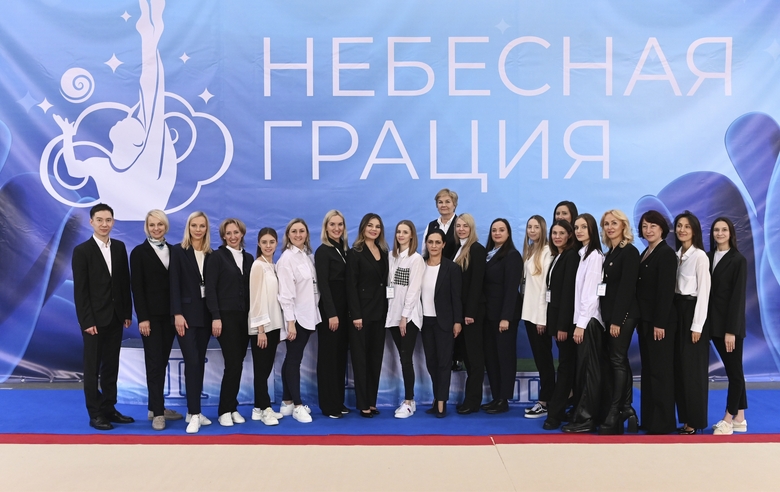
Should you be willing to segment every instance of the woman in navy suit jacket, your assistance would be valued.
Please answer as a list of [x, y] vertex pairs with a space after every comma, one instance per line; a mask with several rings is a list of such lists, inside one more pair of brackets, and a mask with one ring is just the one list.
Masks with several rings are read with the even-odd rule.
[[237, 410], [241, 376], [249, 341], [248, 326], [250, 273], [253, 260], [253, 256], [244, 250], [244, 237], [247, 229], [241, 220], [230, 218], [222, 221], [219, 232], [224, 244], [213, 254], [207, 270], [206, 283], [206, 294], [207, 304], [212, 317], [212, 334], [219, 340], [224, 360], [224, 371], [221, 385], [218, 412], [220, 426], [231, 426], [236, 423], [245, 423], [244, 419]]
[[347, 298], [352, 325], [349, 331], [349, 343], [351, 354], [357, 407], [363, 417], [370, 418], [379, 413], [376, 406], [384, 348], [386, 330], [384, 326], [388, 307], [386, 292], [386, 285], [389, 269], [387, 247], [381, 218], [377, 214], [369, 213], [362, 218], [359, 228], [358, 237], [347, 256], [346, 273]]
[[131, 277], [131, 284], [140, 333], [143, 341], [148, 395], [148, 408], [152, 422], [153, 429], [162, 431], [165, 427], [165, 419], [172, 420], [183, 418], [178, 412], [164, 409], [164, 393], [165, 377], [169, 358], [176, 331], [172, 323], [170, 308], [170, 284], [169, 277], [170, 249], [164, 238], [169, 228], [169, 220], [163, 211], [155, 209], [149, 212], [145, 218], [144, 229], [147, 239], [132, 250], [130, 255]]
[[451, 362], [455, 339], [460, 333], [462, 326], [462, 301], [461, 297], [462, 277], [460, 269], [457, 265], [442, 254], [446, 244], [446, 236], [443, 231], [435, 229], [429, 233], [426, 239], [426, 266], [424, 271], [422, 284], [423, 326], [421, 332], [427, 368], [432, 380], [434, 396], [433, 412], [438, 419], [446, 416], [446, 403], [449, 397], [449, 389], [451, 377]]
[[487, 254], [487, 261], [484, 280], [484, 292], [486, 300], [485, 360], [493, 400], [481, 407], [488, 413], [493, 414], [509, 411], [508, 401], [513, 395], [517, 361], [516, 352], [516, 344], [518, 325], [521, 316], [522, 302], [519, 292], [523, 271], [523, 260], [512, 241], [511, 227], [506, 219], [498, 218], [491, 223], [490, 236], [486, 244]]
[[185, 365], [185, 385], [187, 397], [187, 433], [197, 433], [201, 425], [208, 425], [212, 422], [202, 414], [200, 396], [202, 392], [206, 352], [211, 332], [211, 317], [206, 306], [205, 291], [206, 268], [209, 264], [211, 254], [209, 224], [208, 217], [201, 211], [191, 213], [186, 222], [182, 243], [170, 247], [171, 256], [169, 268], [171, 313], [173, 317], [178, 339]]
[[745, 257], [738, 251], [734, 225], [731, 220], [725, 217], [719, 217], [713, 223], [710, 235], [710, 251], [708, 255], [710, 261], [711, 281], [707, 325], [712, 342], [719, 354], [728, 378], [727, 408], [723, 419], [714, 426], [714, 435], [729, 435], [735, 432], [746, 432], [748, 426], [743, 412], [747, 407], [747, 402], [742, 360], [744, 338], [746, 333], [745, 320], [747, 265]]

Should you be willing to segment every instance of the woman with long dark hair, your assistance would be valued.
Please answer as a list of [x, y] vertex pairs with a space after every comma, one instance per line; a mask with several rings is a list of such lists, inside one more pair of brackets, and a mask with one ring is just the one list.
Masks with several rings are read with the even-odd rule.
[[678, 262], [675, 293], [675, 305], [677, 312], [677, 333], [674, 370], [675, 374], [675, 397], [678, 413], [678, 421], [684, 425], [678, 430], [680, 434], [691, 435], [702, 431], [707, 425], [708, 393], [709, 337], [705, 324], [707, 317], [711, 283], [708, 258], [704, 251], [701, 226], [697, 217], [688, 210], [677, 216], [674, 222]]
[[387, 300], [388, 256], [382, 220], [377, 214], [369, 213], [364, 216], [360, 222], [358, 236], [347, 258], [347, 297], [352, 325], [349, 331], [349, 339], [352, 363], [357, 407], [362, 417], [369, 418], [380, 413], [376, 407], [386, 332], [385, 325], [388, 304]]
[[486, 413], [495, 414], [507, 412], [509, 408], [508, 401], [513, 395], [517, 362], [516, 349], [517, 332], [522, 301], [519, 291], [523, 270], [523, 260], [513, 243], [511, 227], [506, 219], [498, 218], [492, 222], [486, 248], [488, 252], [484, 283], [484, 292], [486, 300], [486, 329], [484, 335], [485, 362], [493, 400], [482, 406]]
[[742, 358], [745, 333], [745, 314], [747, 271], [747, 263], [745, 257], [738, 251], [736, 233], [733, 222], [728, 217], [717, 217], [713, 223], [710, 233], [710, 251], [708, 255], [712, 280], [709, 301], [707, 321], [707, 330], [724, 366], [728, 379], [727, 405], [724, 417], [714, 425], [714, 435], [729, 435], [735, 432], [747, 432], [747, 422], [744, 414], [747, 404]]
[[555, 206], [554, 211], [554, 221], [563, 220], [568, 222], [573, 225], [574, 219], [579, 216], [578, 210], [576, 206], [573, 202], [566, 200], [560, 202]]

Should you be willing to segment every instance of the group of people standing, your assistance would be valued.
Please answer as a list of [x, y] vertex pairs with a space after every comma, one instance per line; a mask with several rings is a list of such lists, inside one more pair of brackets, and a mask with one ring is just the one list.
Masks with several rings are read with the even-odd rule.
[[[96, 235], [74, 250], [73, 265], [76, 309], [83, 332], [85, 352], [85, 393], [92, 426], [102, 431], [133, 420], [116, 412], [116, 379], [122, 325], [129, 327], [132, 292], [145, 353], [150, 419], [156, 431], [182, 415], [164, 407], [164, 377], [173, 341], [177, 336], [185, 364], [188, 434], [212, 423], [200, 410], [206, 348], [211, 336], [218, 338], [224, 361], [217, 420], [223, 427], [243, 423], [237, 400], [247, 345], [251, 346], [255, 400], [251, 418], [273, 426], [285, 415], [305, 424], [312, 421], [311, 409], [301, 401], [300, 370], [306, 344], [315, 330], [318, 338], [317, 370], [318, 406], [325, 417], [340, 418], [350, 411], [344, 404], [347, 360], [351, 355], [357, 412], [367, 419], [379, 414], [377, 402], [386, 331], [390, 332], [400, 360], [405, 396], [393, 416], [402, 419], [416, 414], [413, 354], [419, 334], [435, 400], [426, 412], [441, 418], [447, 415], [453, 353], [466, 364], [467, 378], [458, 414], [507, 412], [514, 392], [518, 327], [522, 319], [540, 376], [539, 402], [524, 411], [527, 418], [546, 417], [543, 428], [577, 432], [622, 433], [626, 422], [634, 432], [639, 422], [632, 405], [632, 375], [627, 356], [634, 329], [638, 328], [642, 366], [642, 425], [648, 433], [669, 433], [675, 430], [675, 402], [683, 434], [691, 434], [706, 427], [708, 342], [711, 338], [726, 367], [730, 383], [726, 415], [715, 427], [715, 434], [746, 430], [744, 377], [742, 373], [746, 263], [737, 250], [733, 223], [724, 217], [713, 222], [710, 254], [704, 254], [699, 220], [687, 211], [676, 218], [677, 254], [664, 242], [670, 226], [658, 211], [643, 214], [639, 232], [649, 245], [640, 256], [627, 217], [617, 209], [605, 212], [599, 225], [591, 214], [579, 214], [573, 202], [560, 202], [548, 234], [545, 218], [537, 214], [528, 219], [522, 251], [514, 245], [510, 223], [502, 218], [493, 220], [485, 247], [479, 243], [474, 218], [469, 214], [455, 215], [459, 195], [445, 188], [434, 196], [440, 217], [426, 225], [421, 249], [415, 224], [404, 219], [395, 226], [390, 249], [381, 217], [371, 212], [362, 218], [350, 249], [344, 215], [333, 209], [324, 216], [319, 248], [312, 250], [308, 224], [301, 218], [292, 219], [285, 229], [279, 259], [273, 262], [280, 238], [272, 227], [259, 230], [255, 258], [245, 250], [246, 225], [237, 218], [224, 219], [219, 226], [220, 248], [211, 249], [209, 218], [200, 211], [188, 216], [181, 244], [166, 243], [169, 221], [162, 210], [150, 210], [143, 225], [148, 239], [132, 250], [128, 269], [124, 244], [109, 238], [114, 212], [105, 204], [94, 206], [89, 215]], [[281, 372], [283, 396], [279, 411], [273, 411], [267, 385], [279, 343], [287, 344]], [[482, 405], [485, 371], [489, 381], [491, 401]], [[558, 368], [553, 365], [552, 340], [558, 347]]]

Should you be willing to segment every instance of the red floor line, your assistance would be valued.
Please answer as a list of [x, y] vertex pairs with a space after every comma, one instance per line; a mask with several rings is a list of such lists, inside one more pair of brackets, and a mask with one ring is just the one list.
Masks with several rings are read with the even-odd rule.
[[37, 434], [0, 434], [0, 444], [87, 444], [180, 445], [184, 444], [207, 445], [309, 445], [332, 446], [369, 446], [434, 445], [465, 446], [503, 444], [655, 444], [730, 443], [780, 443], [780, 434], [757, 434], [722, 436], [703, 435], [689, 436], [668, 435], [664, 436], [633, 435], [613, 436], [605, 436], [573, 434], [469, 436], [425, 435], [412, 436], [390, 435], [337, 435], [315, 436], [287, 436], [233, 435], [214, 436], [196, 435], [165, 435], [161, 436], [93, 434], [83, 435]]

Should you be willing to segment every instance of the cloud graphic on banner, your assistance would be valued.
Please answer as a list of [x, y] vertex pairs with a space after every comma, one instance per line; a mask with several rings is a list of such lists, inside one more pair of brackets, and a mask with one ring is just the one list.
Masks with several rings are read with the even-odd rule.
[[[59, 115], [52, 115], [62, 133], [47, 144], [41, 156], [40, 165], [40, 178], [48, 193], [63, 204], [76, 207], [89, 207], [101, 201], [111, 204], [118, 220], [143, 220], [148, 209], [157, 208], [173, 213], [189, 205], [197, 196], [202, 186], [219, 179], [229, 167], [233, 156], [233, 142], [229, 131], [219, 119], [206, 113], [196, 112], [188, 102], [176, 94], [165, 91], [164, 69], [158, 46], [164, 28], [162, 16], [165, 2], [158, 0], [140, 0], [141, 14], [135, 27], [142, 39], [142, 71], [139, 79], [140, 93], [139, 101], [131, 107], [117, 102], [104, 102], [89, 106], [72, 122]], [[219, 169], [207, 179], [198, 181], [192, 193], [179, 204], [171, 205], [169, 201], [177, 182], [178, 164], [188, 158], [195, 147], [198, 136], [197, 120], [203, 120], [216, 126], [224, 143], [224, 152]], [[92, 94], [95, 83], [88, 71], [73, 67], [64, 73], [61, 81], [62, 95], [70, 102], [85, 102]], [[78, 191], [94, 181], [97, 199], [75, 201], [65, 198], [52, 182], [52, 176], [59, 189]], [[102, 145], [106, 135], [97, 136], [92, 133], [105, 127], [101, 110], [118, 110], [119, 120], [108, 131], [109, 145]], [[171, 118], [182, 121], [190, 137], [186, 147], [179, 142], [182, 133], [171, 127]], [[172, 98], [187, 111], [166, 111], [166, 104]], [[87, 153], [98, 154], [79, 159], [75, 150], [82, 146]], [[76, 138], [82, 125], [85, 129], [81, 139]], [[61, 167], [67, 172], [66, 178], [61, 175]]]

